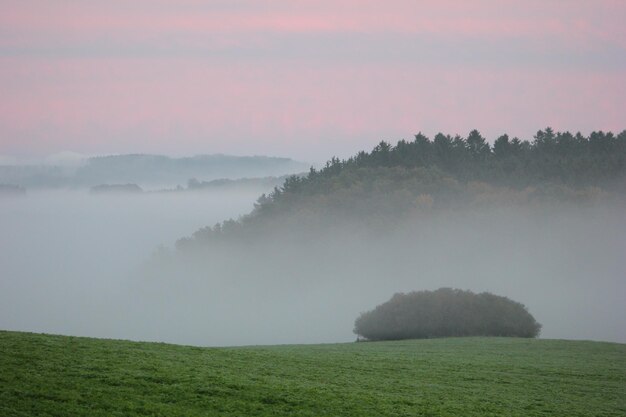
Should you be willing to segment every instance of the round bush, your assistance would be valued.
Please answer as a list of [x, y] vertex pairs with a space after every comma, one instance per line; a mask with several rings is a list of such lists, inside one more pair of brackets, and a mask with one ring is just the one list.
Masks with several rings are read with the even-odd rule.
[[525, 306], [506, 297], [498, 296], [487, 292], [476, 294], [470, 291], [447, 288], [441, 288], [434, 291], [422, 291], [396, 294], [388, 301], [378, 306], [374, 310], [363, 313], [356, 319], [354, 333], [369, 340], [391, 340], [423, 338], [474, 336], [500, 336], [533, 338], [538, 336], [541, 326], [527, 310]]

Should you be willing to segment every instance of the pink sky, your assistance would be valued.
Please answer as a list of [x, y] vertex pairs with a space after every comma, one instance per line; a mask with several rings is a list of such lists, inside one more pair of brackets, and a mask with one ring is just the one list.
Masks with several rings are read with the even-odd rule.
[[598, 129], [620, 131], [626, 128], [626, 1], [459, 1], [279, 0], [273, 1], [227, 0], [202, 1], [126, 0], [92, 1], [10, 0], [0, 3], [0, 156], [36, 157], [67, 150], [88, 154], [139, 152], [184, 155], [202, 153], [263, 154], [288, 156], [312, 162], [327, 160], [331, 155], [347, 156], [382, 139], [394, 141], [421, 131], [432, 136], [438, 131], [464, 134], [476, 127], [492, 140], [502, 132], [528, 139], [541, 127], [587, 132]]

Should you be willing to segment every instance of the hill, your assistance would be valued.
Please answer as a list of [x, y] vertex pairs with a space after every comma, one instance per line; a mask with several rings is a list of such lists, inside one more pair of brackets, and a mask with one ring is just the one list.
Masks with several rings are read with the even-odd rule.
[[332, 415], [351, 416], [527, 416], [550, 415], [585, 416], [621, 416], [626, 414], [626, 345], [596, 342], [499, 338], [456, 338], [413, 341], [227, 348], [209, 348], [6, 332], [0, 332], [0, 415], [15, 416], [63, 415], [84, 416], [214, 416], [328, 416]]
[[139, 194], [144, 191], [138, 185], [134, 184], [101, 184], [90, 188], [90, 192], [96, 194], [106, 194], [110, 193], [117, 194]]
[[322, 170], [310, 169], [308, 175], [292, 176], [268, 195], [261, 196], [252, 212], [237, 221], [227, 221], [214, 227], [207, 227], [197, 231], [191, 238], [178, 241], [181, 248], [222, 240], [225, 236], [268, 236], [282, 230], [292, 234], [308, 235], [311, 230], [317, 233], [340, 226], [360, 230], [371, 230], [374, 224], [375, 233], [392, 228], [394, 223], [445, 210], [506, 206], [527, 207], [557, 202], [579, 204], [626, 194], [626, 130], [619, 134], [595, 132], [586, 137], [578, 133], [556, 132], [549, 128], [537, 132], [532, 142], [501, 136], [491, 146], [476, 129], [466, 137], [437, 134], [433, 140], [421, 134], [416, 135], [413, 141], [399, 140], [395, 146], [383, 141], [369, 152], [362, 151], [344, 161], [333, 157]]
[[235, 179], [246, 177], [257, 177], [278, 176], [297, 173], [307, 170], [309, 165], [286, 158], [259, 156], [199, 155], [191, 157], [176, 158], [159, 155], [130, 154], [93, 157], [85, 159], [81, 165], [69, 167], [61, 166], [28, 165], [20, 166], [0, 166], [0, 181], [28, 187], [89, 187], [107, 183], [123, 184], [135, 183], [141, 186], [157, 187], [164, 186], [169, 187], [187, 183], [192, 178], [209, 181], [222, 178]]
[[[179, 239], [176, 250], [159, 251], [146, 266], [143, 278], [166, 296], [175, 291], [186, 291], [186, 301], [196, 298], [203, 317], [222, 317], [222, 322], [213, 321], [208, 333], [245, 328], [241, 334], [262, 337], [289, 335], [286, 341], [338, 340], [352, 329], [341, 328], [362, 312], [398, 293], [447, 287], [499, 294], [524, 303], [542, 325], [545, 337], [624, 341], [624, 303], [616, 296], [624, 292], [622, 252], [625, 243], [626, 177], [626, 134], [595, 132], [588, 136], [548, 130], [538, 132], [532, 142], [499, 137], [491, 147], [477, 130], [464, 137], [437, 136], [433, 139], [417, 134], [413, 141], [385, 142], [345, 160], [333, 158], [322, 169], [287, 178], [283, 185], [260, 197], [250, 214], [196, 230], [190, 237]], [[336, 339], [324, 339], [329, 329], [335, 329]], [[580, 305], [604, 307], [581, 310]]]
[[129, 182], [144, 185], [167, 185], [186, 184], [188, 180], [196, 178], [200, 180], [233, 179], [248, 177], [255, 177], [278, 176], [288, 174], [298, 173], [308, 169], [309, 165], [286, 158], [259, 156], [248, 156], [244, 157], [225, 155], [200, 155], [191, 157], [175, 158], [157, 155], [138, 155], [121, 155], [90, 158], [84, 166], [78, 169], [75, 181], [83, 185], [92, 185], [105, 182], [125, 183]]

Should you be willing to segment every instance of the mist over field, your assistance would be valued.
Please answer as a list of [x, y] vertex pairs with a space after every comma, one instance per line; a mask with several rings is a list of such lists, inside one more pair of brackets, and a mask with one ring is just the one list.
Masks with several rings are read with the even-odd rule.
[[[424, 222], [400, 224], [397, 231], [376, 236], [338, 229], [334, 234], [294, 244], [293, 236], [281, 236], [264, 244], [237, 245], [175, 259], [172, 264], [160, 261], [147, 275], [156, 281], [154, 292], [165, 300], [196, 301], [186, 306], [191, 317], [205, 317], [198, 322], [186, 321], [174, 302], [164, 318], [188, 325], [190, 334], [200, 327], [206, 331], [203, 341], [229, 344], [333, 342], [353, 340], [352, 330], [354, 320], [359, 313], [385, 301], [394, 293], [448, 287], [492, 292], [522, 302], [543, 326], [542, 337], [626, 341], [626, 327], [621, 318], [626, 312], [622, 299], [625, 292], [623, 250], [626, 245], [626, 227], [623, 202], [614, 205], [582, 208], [562, 206], [528, 212], [511, 209], [494, 209], [461, 213], [453, 217], [443, 215]], [[182, 281], [174, 279], [182, 272], [186, 278]]]
[[190, 235], [201, 227], [249, 212], [258, 196], [267, 189], [240, 190], [128, 195], [91, 195], [83, 191], [32, 192], [21, 198], [0, 200], [0, 325], [3, 329], [214, 346], [225, 345], [334, 342], [355, 340], [352, 331], [355, 318], [398, 292], [449, 287], [490, 292], [522, 302], [543, 326], [541, 337], [603, 340], [626, 342], [625, 281], [626, 203], [619, 199], [585, 204], [561, 203], [521, 209], [509, 206], [494, 206], [444, 212], [400, 224], [379, 234], [338, 225], [331, 233], [322, 234], [303, 225], [296, 235], [283, 232], [245, 242], [228, 242], [213, 249], [180, 254], [172, 249], [155, 251], [160, 244], [171, 248], [178, 238]]
[[[192, 232], [198, 228], [249, 211], [258, 195], [268, 189], [246, 187], [242, 189], [174, 193], [120, 194], [94, 195], [85, 190], [67, 191], [29, 191], [24, 197], [0, 199], [0, 328], [18, 330], [91, 336], [139, 339], [150, 336], [141, 330], [141, 326], [149, 324], [148, 315], [144, 316], [140, 307], [142, 288], [136, 274], [138, 267], [161, 245], [170, 245], [183, 234]], [[163, 340], [171, 336], [172, 328], [163, 328]], [[151, 339], [160, 340], [159, 334], [154, 334]]]

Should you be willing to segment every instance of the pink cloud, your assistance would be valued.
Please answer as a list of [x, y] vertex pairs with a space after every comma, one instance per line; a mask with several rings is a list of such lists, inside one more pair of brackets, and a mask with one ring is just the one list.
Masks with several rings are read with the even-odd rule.
[[[186, 62], [152, 61], [148, 67], [141, 60], [105, 61], [80, 59], [41, 64], [21, 75], [34, 79], [39, 77], [56, 82], [34, 82], [26, 92], [16, 88], [5, 96], [0, 107], [0, 138], [14, 137], [0, 148], [46, 148], [54, 142], [56, 148], [86, 152], [91, 149], [112, 152], [133, 145], [135, 150], [172, 151], [176, 149], [246, 153], [286, 152], [302, 158], [313, 153], [321, 160], [329, 151], [313, 148], [338, 149], [348, 154], [383, 138], [396, 140], [421, 130], [432, 135], [440, 130], [452, 133], [465, 133], [476, 126], [492, 138], [504, 131], [528, 138], [538, 129], [550, 125], [558, 129], [582, 130], [601, 129], [617, 131], [624, 128], [621, 112], [626, 94], [621, 74], [591, 74], [509, 70], [496, 73], [479, 70], [374, 66], [355, 68], [349, 65], [319, 69], [300, 64], [280, 68], [270, 65], [251, 68], [244, 64], [222, 67], [190, 65]], [[3, 78], [10, 75], [5, 68], [0, 74]], [[0, 67], [10, 68], [5, 59]], [[333, 143], [338, 137], [347, 143]]]
[[[617, 61], [626, 47], [626, 2], [569, 0], [566, 8], [560, 2], [458, 1], [420, 2], [405, 0], [384, 3], [371, 0], [329, 1], [230, 1], [224, 2], [144, 0], [118, 2], [74, 2], [71, 6], [45, 1], [2, 2], [0, 10], [0, 155], [15, 152], [50, 153], [65, 149], [83, 152], [209, 152], [289, 154], [304, 159], [311, 157], [322, 160], [334, 153], [344, 156], [382, 140], [409, 137], [419, 129], [431, 135], [439, 131], [463, 134], [476, 127], [492, 138], [503, 132], [528, 138], [541, 127], [588, 131], [592, 129], [621, 130], [626, 103], [625, 70], [622, 61], [595, 62], [596, 54], [610, 46]], [[185, 56], [176, 56], [177, 46], [202, 45], [226, 51], [242, 47], [244, 56], [272, 46], [276, 41], [292, 40], [297, 55], [287, 56], [283, 50], [251, 60], [216, 54], [208, 60], [200, 48]], [[411, 45], [417, 40], [430, 40], [436, 53], [428, 59], [396, 60], [394, 55], [373, 56], [373, 46], [362, 41], [380, 42], [377, 51], [393, 50], [397, 39]], [[300, 49], [312, 45], [323, 53], [343, 35], [354, 35], [357, 40], [321, 60]], [[509, 65], [499, 65], [497, 53], [510, 51], [513, 58], [530, 49], [536, 65], [524, 65], [518, 60]], [[141, 58], [141, 53], [120, 53], [126, 45], [134, 45], [137, 51], [166, 44], [171, 49]], [[571, 62], [554, 65], [539, 58], [566, 50]], [[81, 54], [70, 47], [92, 50], [106, 49], [102, 55]], [[297, 43], [304, 38], [313, 38], [310, 44]], [[359, 60], [359, 53], [370, 56], [369, 60]], [[456, 54], [461, 57], [453, 61], [444, 60]], [[351, 45], [363, 48], [354, 52]]]
[[[199, 3], [191, 2], [181, 3], [196, 7], [164, 10], [147, 4], [143, 7], [125, 8], [116, 2], [92, 3], [78, 3], [63, 7], [53, 2], [23, 2], [0, 6], [0, 25], [9, 36], [5, 37], [4, 44], [24, 45], [49, 42], [56, 39], [64, 42], [120, 39], [130, 42], [154, 41], [168, 35], [187, 35], [191, 36], [223, 34], [240, 35], [262, 32], [277, 33], [329, 33], [346, 32], [375, 33], [386, 32], [451, 37], [521, 38], [538, 39], [547, 37], [578, 42], [612, 42], [626, 48], [626, 30], [622, 23], [626, 15], [626, 3], [609, 1], [599, 2], [569, 1], [567, 8], [556, 2], [533, 1], [525, 3], [480, 1], [476, 2], [444, 1], [426, 3], [411, 1], [395, 1], [382, 6], [380, 2], [364, 1], [327, 1], [299, 2], [275, 1], [268, 8], [248, 7], [218, 9], [198, 8]], [[242, 2], [249, 6], [255, 2]]]

